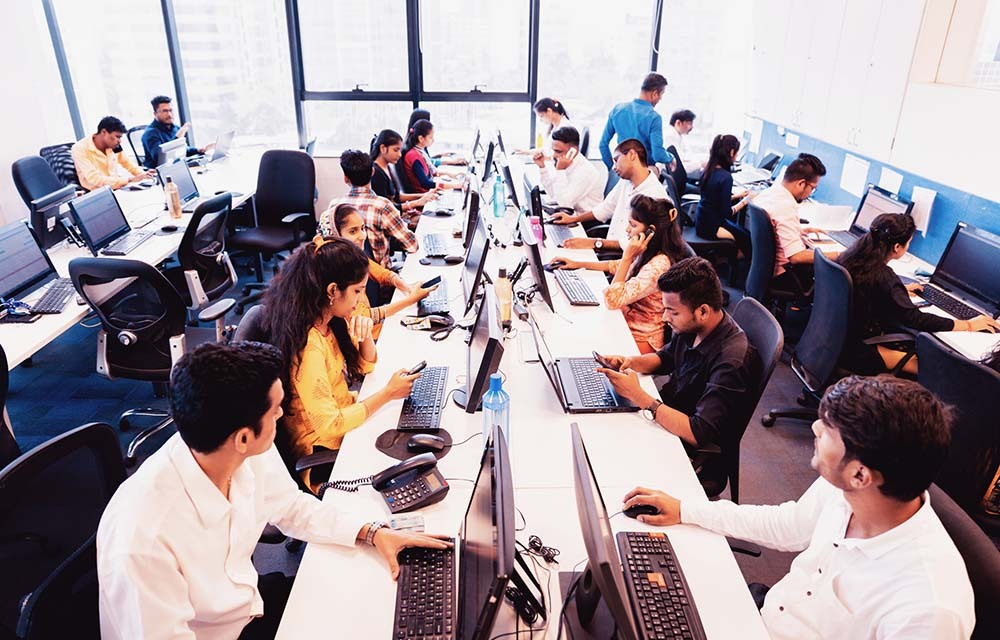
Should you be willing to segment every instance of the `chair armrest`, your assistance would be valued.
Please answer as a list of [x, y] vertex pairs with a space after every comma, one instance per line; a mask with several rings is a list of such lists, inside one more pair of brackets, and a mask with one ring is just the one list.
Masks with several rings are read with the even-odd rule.
[[610, 226], [609, 224], [599, 224], [591, 226], [587, 230], [587, 235], [590, 237], [598, 237], [603, 239], [607, 239], [607, 234], [609, 230]]
[[277, 544], [285, 542], [286, 538], [285, 534], [272, 524], [266, 524], [264, 529], [259, 537], [259, 542], [266, 544]]
[[701, 194], [686, 194], [681, 197], [681, 201], [682, 205], [689, 203], [695, 203], [701, 200]]
[[760, 557], [762, 553], [761, 548], [753, 543], [743, 540], [736, 539], [727, 536], [726, 539], [731, 551], [745, 554], [754, 557]]
[[337, 458], [339, 450], [322, 450], [302, 457], [296, 460], [295, 467], [296, 472], [300, 472], [318, 466], [326, 464], [333, 464]]
[[224, 298], [201, 310], [198, 315], [199, 322], [212, 322], [225, 315], [229, 312], [236, 303], [234, 299]]
[[304, 218], [314, 218], [313, 214], [305, 212], [299, 212], [286, 215], [280, 220], [284, 224], [298, 224]]
[[915, 343], [915, 336], [908, 333], [901, 332], [901, 333], [886, 334], [869, 338], [864, 340], [863, 343], [867, 345], [877, 345], [891, 343]]

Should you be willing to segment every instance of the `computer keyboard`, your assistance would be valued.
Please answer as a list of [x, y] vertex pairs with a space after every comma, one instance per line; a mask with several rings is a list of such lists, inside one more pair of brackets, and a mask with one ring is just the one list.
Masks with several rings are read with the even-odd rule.
[[32, 313], [47, 314], [56, 314], [60, 313], [64, 310], [70, 299], [75, 293], [75, 289], [70, 279], [66, 278], [60, 278], [53, 281], [49, 287], [39, 300], [31, 305]]
[[455, 589], [455, 549], [407, 548], [398, 554], [400, 570], [397, 580], [397, 593], [394, 624], [392, 639], [397, 640], [450, 640], [455, 638], [455, 612], [456, 608]]
[[122, 256], [126, 255], [154, 235], [154, 231], [150, 230], [134, 230], [114, 241], [101, 250], [101, 254], [112, 256]]
[[400, 431], [415, 431], [436, 430], [440, 428], [440, 419], [443, 409], [444, 399], [448, 376], [449, 366], [429, 366], [422, 370], [419, 378], [415, 381], [409, 396], [404, 400], [403, 407], [396, 428]]
[[671, 545], [665, 534], [657, 532], [619, 532], [616, 536], [624, 567], [627, 585], [640, 631], [640, 636], [649, 640], [672, 639], [676, 638], [696, 640], [706, 637], [696, 608], [680, 566], [677, 562]]
[[857, 236], [846, 230], [832, 230], [830, 231], [824, 231], [825, 234], [840, 244], [845, 247], [851, 247], [857, 239]]
[[982, 314], [980, 312], [930, 285], [924, 285], [921, 291], [917, 292], [920, 297], [953, 316], [962, 320], [969, 320]]
[[574, 235], [570, 228], [564, 225], [549, 224], [545, 226], [546, 234], [555, 242], [557, 246], [562, 247], [564, 242], [568, 239], [574, 237]]
[[571, 305], [578, 306], [600, 306], [600, 304], [589, 287], [578, 274], [572, 271], [558, 269], [553, 271], [554, 276], [556, 281], [569, 301]]
[[425, 298], [418, 302], [417, 316], [449, 314], [450, 310], [449, 301], [446, 282], [442, 280], [432, 292]]
[[443, 233], [430, 233], [423, 236], [421, 244], [427, 257], [443, 257], [448, 255], [448, 251], [449, 237]]
[[606, 376], [594, 370], [599, 365], [591, 358], [568, 358], [569, 363], [583, 406], [588, 408], [599, 407], [612, 407], [618, 404], [608, 387]]

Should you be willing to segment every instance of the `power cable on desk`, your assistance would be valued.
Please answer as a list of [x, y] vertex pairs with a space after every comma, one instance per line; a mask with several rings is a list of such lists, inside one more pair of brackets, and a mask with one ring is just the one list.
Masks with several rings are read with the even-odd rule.
[[473, 439], [477, 437], [481, 437], [483, 433], [479, 432], [470, 436], [464, 440], [459, 442], [450, 444], [444, 445], [444, 448], [451, 448], [459, 446], [468, 442]]

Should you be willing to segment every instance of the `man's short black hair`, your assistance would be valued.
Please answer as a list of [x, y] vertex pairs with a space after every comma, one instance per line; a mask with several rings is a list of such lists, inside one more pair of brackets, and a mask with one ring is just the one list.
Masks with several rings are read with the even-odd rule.
[[840, 380], [828, 389], [819, 405], [819, 415], [826, 425], [838, 431], [845, 446], [844, 462], [856, 460], [881, 474], [884, 482], [879, 488], [883, 495], [905, 502], [920, 496], [933, 481], [947, 457], [951, 433], [952, 411], [932, 393], [916, 382], [885, 375], [874, 377], [850, 376]]
[[800, 153], [798, 157], [791, 162], [786, 169], [783, 179], [784, 181], [793, 182], [804, 179], [808, 182], [812, 182], [825, 175], [827, 171], [824, 165], [820, 159], [812, 154], [804, 153]]
[[686, 122], [693, 122], [696, 118], [696, 114], [692, 111], [688, 109], [684, 109], [674, 112], [670, 117], [669, 123], [672, 127], [677, 121]]
[[269, 395], [272, 386], [282, 373], [283, 359], [279, 350], [270, 345], [246, 341], [224, 345], [212, 343], [202, 345], [182, 357], [175, 366], [171, 374], [170, 403], [172, 417], [183, 440], [191, 449], [203, 453], [211, 453], [240, 428], [251, 427], [256, 435], [260, 434], [262, 417], [271, 408]]
[[660, 276], [657, 283], [660, 291], [666, 293], [678, 293], [683, 304], [693, 311], [702, 305], [707, 305], [714, 310], [721, 310], [723, 306], [722, 286], [715, 269], [709, 261], [700, 257], [690, 257], [674, 263], [667, 272]]
[[662, 75], [655, 72], [651, 72], [645, 77], [641, 87], [641, 91], [663, 91], [668, 84], [667, 79]]
[[97, 129], [97, 133], [100, 133], [102, 130], [110, 133], [119, 132], [123, 134], [127, 133], [127, 129], [122, 121], [116, 117], [112, 116], [106, 116], [100, 120]]
[[170, 97], [163, 95], [158, 95], [151, 100], [151, 104], [154, 111], [155, 112], [161, 104], [169, 104], [173, 101]]
[[552, 132], [551, 137], [553, 139], [575, 147], [579, 147], [580, 141], [580, 136], [578, 131], [573, 127], [568, 125], [560, 127]]
[[364, 151], [350, 149], [345, 151], [341, 155], [340, 162], [342, 170], [352, 185], [360, 187], [367, 185], [371, 182], [373, 171], [373, 163], [370, 156]]
[[645, 147], [638, 139], [630, 138], [617, 145], [615, 151], [623, 155], [627, 154], [630, 151], [634, 151], [638, 157], [639, 160], [645, 167], [648, 163], [648, 155]]

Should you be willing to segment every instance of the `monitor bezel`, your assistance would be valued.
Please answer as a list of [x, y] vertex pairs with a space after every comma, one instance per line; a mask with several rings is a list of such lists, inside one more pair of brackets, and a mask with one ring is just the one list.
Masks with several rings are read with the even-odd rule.
[[[69, 202], [70, 211], [74, 222], [91, 253], [96, 257], [101, 250], [119, 238], [129, 233], [132, 229], [113, 191], [109, 186], [105, 186], [83, 195]], [[77, 204], [88, 199], [96, 199], [106, 193], [115, 204], [116, 209], [121, 218], [123, 225], [106, 237], [99, 241], [95, 241], [81, 218], [77, 210]]]
[[17, 221], [0, 228], [0, 234], [17, 226], [22, 226], [44, 258], [47, 265], [47, 270], [34, 276], [18, 285], [7, 292], [0, 292], [0, 298], [20, 300], [24, 295], [32, 293], [39, 288], [60, 277], [59, 276], [47, 252], [39, 241], [38, 237], [27, 221]]

